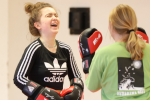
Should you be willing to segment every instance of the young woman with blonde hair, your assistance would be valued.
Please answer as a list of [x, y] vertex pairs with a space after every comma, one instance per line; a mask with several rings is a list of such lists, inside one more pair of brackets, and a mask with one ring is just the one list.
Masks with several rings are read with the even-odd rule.
[[150, 45], [144, 42], [143, 40], [139, 39], [136, 33], [137, 29], [137, 19], [134, 10], [129, 6], [124, 4], [120, 4], [112, 10], [109, 16], [109, 30], [112, 37], [115, 41], [116, 42], [112, 44], [98, 49], [93, 58], [89, 69], [89, 73], [86, 74], [86, 80], [85, 85], [86, 83], [87, 88], [93, 92], [95, 92], [101, 89], [101, 96], [102, 100], [150, 100], [150, 81], [149, 83], [150, 77], [150, 54], [149, 49], [150, 51]]

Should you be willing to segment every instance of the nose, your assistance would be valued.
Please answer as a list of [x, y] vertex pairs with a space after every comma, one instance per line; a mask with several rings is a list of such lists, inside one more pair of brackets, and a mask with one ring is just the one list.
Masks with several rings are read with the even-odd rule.
[[56, 18], [53, 14], [52, 19], [52, 20], [56, 20]]

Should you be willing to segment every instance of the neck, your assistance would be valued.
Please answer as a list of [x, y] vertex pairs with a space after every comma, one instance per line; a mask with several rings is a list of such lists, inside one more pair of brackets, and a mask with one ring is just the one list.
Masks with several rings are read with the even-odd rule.
[[125, 33], [121, 34], [121, 35], [118, 33], [116, 33], [114, 37], [115, 42], [126, 42], [127, 37], [128, 39], [129, 34]]
[[47, 37], [42, 36], [41, 35], [40, 40], [48, 45], [48, 46], [53, 47], [54, 47], [56, 43], [55, 40], [55, 36]]

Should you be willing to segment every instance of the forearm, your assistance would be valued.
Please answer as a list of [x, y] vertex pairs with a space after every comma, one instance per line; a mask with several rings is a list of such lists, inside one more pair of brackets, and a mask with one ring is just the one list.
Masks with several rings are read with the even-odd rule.
[[89, 74], [88, 72], [86, 75], [85, 73], [85, 80], [86, 80]]
[[[88, 73], [86, 74], [85, 75], [85, 80], [86, 82], [87, 77], [88, 79], [89, 73]], [[95, 92], [99, 91], [101, 88], [100, 89], [93, 91], [89, 90], [94, 93]]]

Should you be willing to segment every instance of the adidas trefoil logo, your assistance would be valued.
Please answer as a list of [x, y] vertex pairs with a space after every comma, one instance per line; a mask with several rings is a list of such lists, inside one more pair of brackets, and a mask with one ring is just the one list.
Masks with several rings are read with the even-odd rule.
[[30, 86], [28, 86], [29, 91], [32, 93], [34, 89], [34, 87]]
[[[50, 70], [50, 72], [55, 76], [51, 77], [44, 77], [44, 81], [47, 82], [63, 82], [64, 78], [64, 77], [59, 76], [61, 75], [63, 75], [67, 70], [66, 66], [66, 62], [63, 63], [61, 67], [60, 66], [58, 63], [58, 60], [55, 58], [53, 62], [54, 67], [50, 64], [46, 62], [44, 62], [45, 65], [48, 70]], [[57, 74], [58, 76], [56, 76]]]
[[63, 63], [61, 67], [60, 66], [58, 63], [58, 60], [55, 58], [53, 62], [54, 67], [50, 64], [46, 62], [44, 62], [45, 65], [48, 70], [50, 70], [50, 73], [51, 71], [53, 75], [62, 75], [65, 71], [66, 73], [67, 68], [66, 67], [66, 62]]

